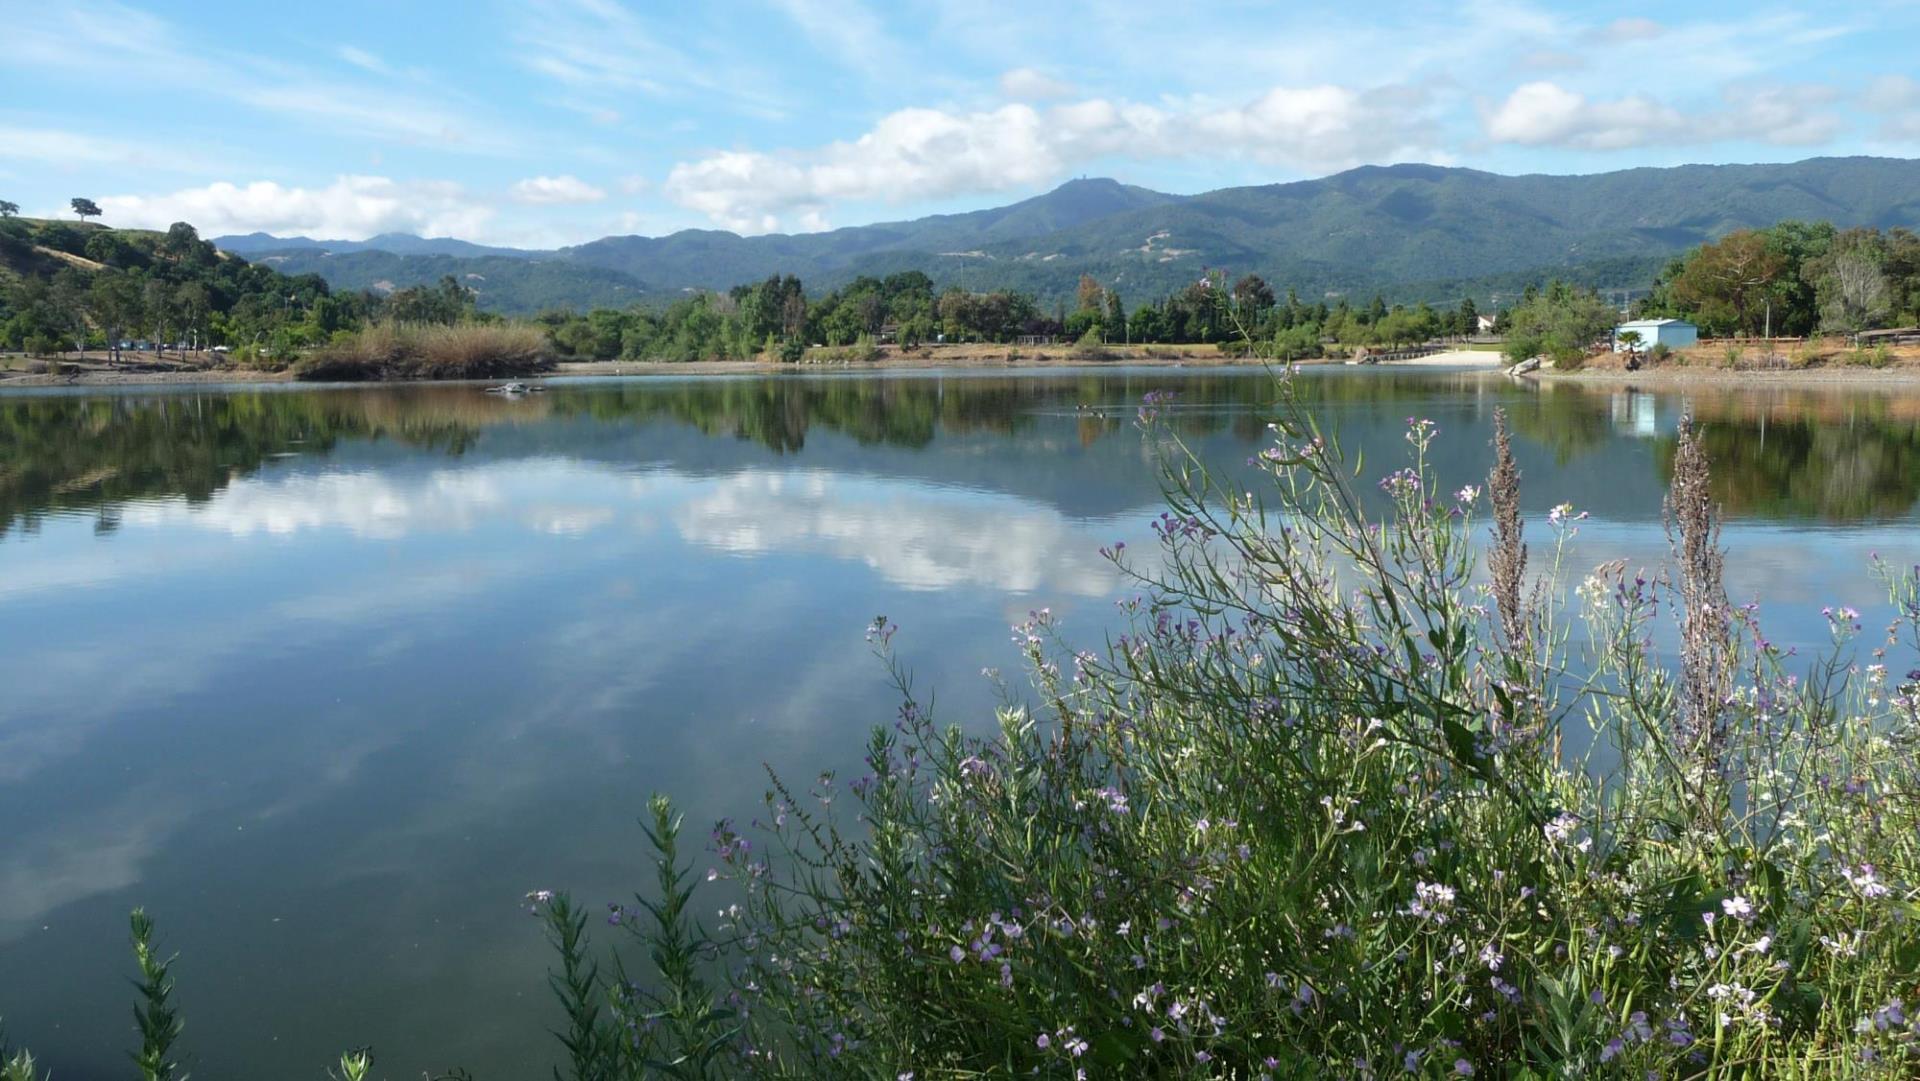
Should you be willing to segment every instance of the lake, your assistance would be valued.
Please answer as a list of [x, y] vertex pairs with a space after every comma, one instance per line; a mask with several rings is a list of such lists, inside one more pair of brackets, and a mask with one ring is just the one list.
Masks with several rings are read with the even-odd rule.
[[[1171, 422], [1210, 461], [1235, 472], [1262, 446], [1274, 387], [1260, 371], [1102, 370], [554, 380], [552, 392], [509, 401], [468, 387], [174, 389], [0, 394], [0, 1017], [64, 1081], [121, 1076], [132, 1041], [126, 911], [145, 904], [173, 949], [195, 1078], [318, 1077], [342, 1049], [370, 1043], [389, 1078], [463, 1064], [483, 1079], [543, 1076], [554, 1057], [546, 945], [520, 901], [530, 888], [564, 889], [595, 903], [627, 897], [647, 876], [638, 816], [654, 790], [679, 799], [696, 839], [717, 816], [752, 817], [766, 784], [763, 762], [796, 778], [857, 763], [864, 734], [896, 705], [862, 632], [882, 612], [902, 627], [894, 645], [950, 721], [990, 722], [993, 667], [1020, 682], [1008, 625], [1050, 605], [1070, 638], [1093, 647], [1113, 623], [1121, 582], [1097, 551], [1118, 539], [1148, 550], [1159, 484], [1132, 412], [1148, 390], [1177, 391]], [[1547, 508], [1564, 500], [1587, 512], [1570, 564], [1665, 561], [1660, 504], [1679, 416], [1698, 414], [1728, 520], [1728, 588], [1736, 603], [1761, 597], [1774, 641], [1818, 647], [1826, 603], [1885, 609], [1867, 559], [1920, 557], [1920, 395], [1762, 388], [1655, 394], [1446, 372], [1333, 369], [1301, 375], [1301, 395], [1374, 477], [1403, 463], [1407, 417], [1432, 417], [1443, 431], [1435, 461], [1449, 488], [1485, 478], [1493, 408], [1510, 410], [1538, 565]]]

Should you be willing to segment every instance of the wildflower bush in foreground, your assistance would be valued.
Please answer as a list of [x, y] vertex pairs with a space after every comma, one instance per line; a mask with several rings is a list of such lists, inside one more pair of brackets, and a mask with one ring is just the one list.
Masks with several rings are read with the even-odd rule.
[[[1041, 1077], [1910, 1077], [1920, 1064], [1909, 1007], [1920, 995], [1920, 943], [1915, 916], [1920, 569], [1883, 568], [1899, 618], [1870, 636], [1850, 609], [1831, 610], [1832, 654], [1811, 662], [1768, 644], [1758, 610], [1727, 603], [1703, 456], [1683, 426], [1668, 510], [1676, 566], [1651, 578], [1618, 564], [1598, 568], [1562, 605], [1557, 568], [1577, 515], [1555, 510], [1552, 566], [1531, 578], [1503, 421], [1488, 485], [1443, 493], [1426, 464], [1434, 427], [1410, 421], [1408, 464], [1379, 481], [1392, 507], [1382, 521], [1368, 516], [1332, 443], [1295, 411], [1276, 424], [1260, 493], [1225, 488], [1156, 423], [1161, 401], [1141, 413], [1166, 453], [1169, 504], [1154, 560], [1109, 553], [1139, 584], [1127, 633], [1094, 652], [1072, 652], [1044, 609], [1016, 631], [1032, 665], [1035, 707], [1007, 704], [990, 739], [936, 723], [899, 664], [900, 718], [872, 736], [865, 777], [796, 790], [777, 780], [752, 827], [716, 826], [710, 871], [682, 864], [670, 807], [654, 805], [662, 898], [612, 915], [648, 945], [663, 979], [592, 968], [582, 913], [563, 896], [533, 895], [561, 947], [572, 1076]], [[707, 929], [690, 918], [697, 879], [731, 879], [743, 897]], [[1484, 503], [1494, 520], [1486, 575], [1472, 539]], [[724, 985], [708, 991], [694, 957], [724, 960]], [[869, 636], [889, 661], [893, 627], [880, 619]], [[1653, 640], [1677, 633], [1679, 660], [1665, 664]], [[1565, 750], [1591, 729], [1590, 761]]]

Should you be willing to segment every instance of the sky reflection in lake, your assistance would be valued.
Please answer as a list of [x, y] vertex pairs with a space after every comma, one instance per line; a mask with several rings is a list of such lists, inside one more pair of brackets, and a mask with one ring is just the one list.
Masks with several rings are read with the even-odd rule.
[[[643, 876], [636, 816], [651, 790], [672, 791], [695, 822], [754, 811], [768, 763], [796, 776], [856, 762], [862, 735], [894, 706], [860, 633], [877, 612], [903, 625], [898, 644], [949, 718], [984, 721], [994, 696], [980, 669], [1018, 665], [1006, 625], [1049, 604], [1078, 641], [1097, 644], [1121, 583], [1096, 550], [1118, 538], [1144, 549], [1159, 490], [1131, 410], [1147, 389], [1179, 390], [1173, 422], [1209, 460], [1237, 473], [1261, 444], [1272, 389], [1262, 374], [1120, 370], [1057, 373], [638, 380], [562, 385], [543, 397], [507, 403], [468, 386], [0, 396], [0, 957], [0, 1016], [65, 1079], [117, 1076], [128, 1037], [123, 914], [136, 902], [153, 909], [180, 962], [181, 998], [201, 1078], [314, 1074], [339, 1049], [371, 1042], [391, 1077], [462, 1063], [492, 1077], [532, 1076], [551, 1055], [541, 936], [514, 903], [527, 888], [563, 886], [592, 901], [623, 897]], [[1817, 644], [1823, 603], [1880, 604], [1867, 556], [1916, 557], [1920, 399], [1870, 394], [1715, 393], [1689, 399], [1431, 373], [1326, 371], [1303, 380], [1303, 396], [1377, 474], [1400, 464], [1406, 416], [1432, 416], [1443, 428], [1437, 466], [1451, 486], [1484, 476], [1491, 408], [1512, 410], [1531, 517], [1566, 499], [1590, 511], [1570, 564], [1665, 561], [1658, 515], [1677, 417], [1689, 407], [1701, 415], [1729, 525], [1729, 592], [1768, 600], [1776, 640]]]

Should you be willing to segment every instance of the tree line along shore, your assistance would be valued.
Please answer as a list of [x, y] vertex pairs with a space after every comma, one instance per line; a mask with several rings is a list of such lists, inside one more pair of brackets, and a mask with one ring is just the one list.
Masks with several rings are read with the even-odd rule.
[[[1211, 271], [1172, 293], [1131, 304], [1116, 288], [1083, 276], [1073, 302], [1045, 311], [1028, 293], [941, 288], [921, 271], [861, 278], [818, 296], [789, 274], [720, 291], [690, 293], [659, 306], [546, 311], [527, 319], [511, 320], [478, 309], [474, 288], [454, 278], [387, 291], [336, 292], [316, 274], [289, 276], [219, 251], [184, 222], [162, 233], [77, 223], [0, 217], [0, 352], [18, 353], [4, 368], [19, 375], [77, 379], [129, 370], [275, 374], [318, 380], [489, 378], [534, 374], [571, 362], [907, 363], [981, 349], [1009, 361], [1147, 359], [1160, 347], [1189, 358], [1214, 353], [1288, 362], [1340, 358], [1434, 342], [1477, 342], [1515, 358], [1545, 355], [1561, 370], [1610, 366], [1598, 347], [1624, 313], [1598, 293], [1555, 281], [1528, 289], [1511, 304], [1483, 312], [1471, 296], [1445, 306], [1302, 298], [1255, 275]], [[1783, 222], [1766, 230], [1741, 230], [1674, 258], [1628, 315], [1687, 318], [1709, 336], [1738, 339], [1670, 358], [1660, 349], [1644, 361], [1695, 368], [1890, 368], [1911, 363], [1895, 349], [1848, 349], [1846, 336], [1879, 327], [1920, 323], [1920, 238], [1909, 230], [1839, 229], [1827, 223]]]

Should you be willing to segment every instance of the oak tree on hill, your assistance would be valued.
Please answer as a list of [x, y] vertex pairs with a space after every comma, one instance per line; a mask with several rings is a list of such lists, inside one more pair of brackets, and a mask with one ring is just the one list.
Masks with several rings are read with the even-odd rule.
[[102, 212], [97, 203], [88, 198], [76, 197], [70, 200], [71, 209], [84, 223], [87, 218], [101, 216]]

